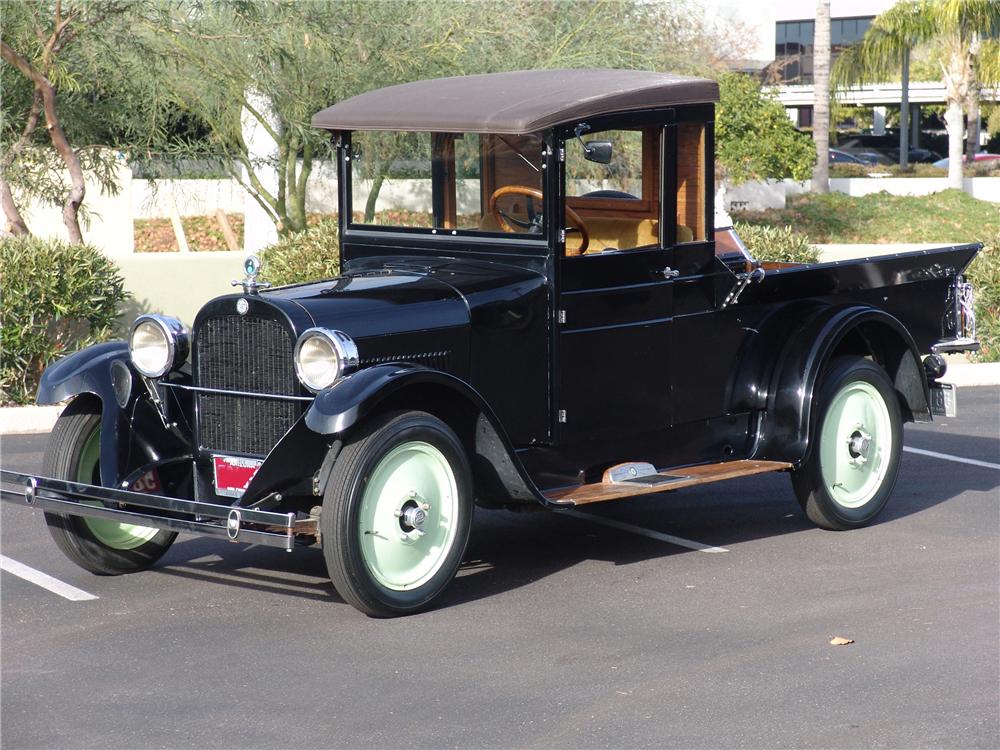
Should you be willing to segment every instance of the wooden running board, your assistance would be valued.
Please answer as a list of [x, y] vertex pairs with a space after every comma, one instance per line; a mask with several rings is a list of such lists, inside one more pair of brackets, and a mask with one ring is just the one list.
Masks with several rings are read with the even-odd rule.
[[609, 483], [605, 482], [561, 488], [545, 492], [545, 498], [553, 502], [573, 506], [612, 500], [641, 495], [668, 491], [741, 477], [791, 469], [793, 464], [783, 462], [756, 460], [739, 460], [728, 462], [675, 469], [655, 476], [669, 478], [659, 484]]

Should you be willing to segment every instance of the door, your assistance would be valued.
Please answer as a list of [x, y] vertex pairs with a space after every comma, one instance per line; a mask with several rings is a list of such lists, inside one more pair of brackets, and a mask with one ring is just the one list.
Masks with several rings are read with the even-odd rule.
[[559, 330], [557, 340], [557, 395], [558, 425], [561, 442], [573, 443], [665, 430], [671, 425], [671, 345], [673, 278], [671, 272], [673, 249], [653, 248], [564, 258], [562, 264], [562, 288], [559, 300]]

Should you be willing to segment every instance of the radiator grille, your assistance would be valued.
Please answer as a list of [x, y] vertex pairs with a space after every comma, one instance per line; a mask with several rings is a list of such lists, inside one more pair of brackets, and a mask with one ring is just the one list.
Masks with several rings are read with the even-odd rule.
[[[279, 322], [259, 317], [230, 315], [211, 318], [203, 323], [196, 337], [197, 363], [197, 385], [207, 388], [273, 395], [299, 395], [293, 362], [293, 345], [290, 332]], [[198, 393], [198, 412], [200, 444], [205, 450], [265, 456], [303, 412], [301, 402], [249, 396]]]

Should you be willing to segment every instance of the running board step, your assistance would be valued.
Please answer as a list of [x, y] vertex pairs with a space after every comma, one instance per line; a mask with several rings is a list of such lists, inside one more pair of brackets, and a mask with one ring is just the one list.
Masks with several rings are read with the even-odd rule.
[[557, 504], [575, 506], [673, 490], [758, 474], [788, 470], [792, 468], [792, 464], [784, 462], [753, 460], [738, 460], [722, 463], [687, 467], [650, 475], [632, 481], [604, 482], [560, 488], [545, 493], [546, 499]]

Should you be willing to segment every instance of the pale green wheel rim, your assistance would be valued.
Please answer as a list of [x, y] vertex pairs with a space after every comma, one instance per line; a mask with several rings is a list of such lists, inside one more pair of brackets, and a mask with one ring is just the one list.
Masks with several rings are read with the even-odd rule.
[[837, 392], [826, 413], [820, 433], [820, 469], [823, 482], [833, 500], [843, 508], [856, 509], [870, 501], [879, 490], [887, 473], [893, 448], [892, 425], [888, 407], [882, 395], [876, 387], [866, 381], [854, 381], [846, 385]]
[[[93, 536], [105, 546], [119, 550], [130, 550], [138, 547], [152, 539], [157, 533], [157, 529], [121, 523], [105, 519], [83, 518], [84, 522]], [[95, 429], [85, 442], [79, 458], [76, 480], [82, 483], [91, 484], [99, 483], [100, 435], [99, 429]], [[102, 507], [102, 503], [94, 501], [85, 504]]]
[[[439, 449], [425, 442], [413, 441], [397, 446], [379, 460], [365, 485], [358, 518], [361, 554], [369, 572], [380, 585], [390, 590], [406, 591], [418, 588], [429, 581], [442, 568], [454, 544], [459, 524], [459, 498], [456, 478], [449, 462]], [[415, 527], [407, 523], [419, 511], [426, 515]]]

